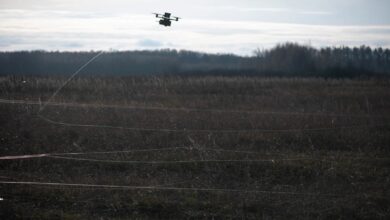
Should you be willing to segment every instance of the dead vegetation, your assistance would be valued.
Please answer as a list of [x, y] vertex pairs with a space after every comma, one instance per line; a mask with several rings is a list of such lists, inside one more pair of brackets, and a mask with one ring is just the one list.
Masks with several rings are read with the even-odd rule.
[[390, 85], [388, 80], [329, 80], [309, 78], [201, 77], [162, 76], [158, 77], [88, 77], [75, 79], [58, 94], [53, 102], [73, 105], [49, 105], [40, 114], [51, 121], [90, 126], [65, 126], [43, 120], [38, 116], [39, 100], [45, 101], [66, 79], [41, 77], [4, 77], [0, 79], [0, 99], [32, 101], [38, 103], [0, 104], [1, 155], [17, 155], [49, 153], [128, 151], [104, 154], [61, 155], [66, 158], [47, 157], [22, 160], [0, 160], [0, 180], [130, 186], [151, 186], [157, 189], [109, 189], [81, 187], [0, 184], [1, 218], [64, 219], [192, 219], [284, 219], [288, 218], [305, 219], [386, 219], [390, 216], [389, 202]]

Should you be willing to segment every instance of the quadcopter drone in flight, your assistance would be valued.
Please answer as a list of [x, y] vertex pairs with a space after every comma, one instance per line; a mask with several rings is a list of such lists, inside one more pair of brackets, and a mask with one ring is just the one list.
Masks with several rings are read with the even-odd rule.
[[162, 18], [159, 20], [159, 24], [165, 26], [165, 27], [170, 26], [171, 26], [172, 21], [180, 21], [178, 20], [181, 18], [177, 17], [172, 16], [171, 18], [171, 13], [169, 13], [165, 12], [164, 14], [152, 13], [155, 14], [156, 18]]

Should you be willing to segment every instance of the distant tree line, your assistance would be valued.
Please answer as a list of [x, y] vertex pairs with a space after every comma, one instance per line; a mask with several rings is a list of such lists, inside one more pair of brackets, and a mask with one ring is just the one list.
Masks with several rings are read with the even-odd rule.
[[[182, 50], [178, 51], [166, 49], [153, 51], [112, 51], [104, 53], [81, 73], [87, 75], [140, 75], [163, 74], [220, 75], [232, 75], [301, 76], [344, 77], [367, 76], [390, 76], [390, 49], [372, 48], [365, 46], [351, 48], [347, 47], [330, 47], [318, 49], [293, 43], [286, 43], [267, 50], [255, 50], [253, 56], [244, 57], [231, 54], [209, 54]], [[97, 53], [93, 51], [87, 52], [57, 52], [35, 51], [19, 51], [15, 52], [0, 52], [0, 75], [67, 75], [72, 73]]]
[[[189, 72], [194, 70], [209, 71], [220, 69], [226, 70], [241, 69], [245, 58], [234, 55], [226, 54], [219, 54], [215, 55], [188, 51], [182, 50], [180, 51], [165, 49], [164, 50], [148, 51], [115, 51], [107, 52], [102, 55], [83, 70], [83, 74], [111, 75], [132, 75], [155, 74], [172, 74], [184, 72]], [[77, 69], [98, 53], [93, 51], [87, 52], [57, 52], [35, 51], [18, 51], [16, 52], [0, 52], [0, 74], [3, 75], [31, 75], [40, 74], [44, 75], [55, 74], [71, 74]]]
[[257, 69], [262, 72], [266, 72], [283, 75], [296, 75], [300, 76], [304, 75], [336, 77], [349, 77], [358, 76], [381, 75], [390, 75], [390, 50], [381, 48], [371, 48], [367, 46], [353, 47], [329, 47], [318, 49], [293, 43], [287, 43], [275, 46], [272, 50], [256, 50], [255, 55], [257, 58]]

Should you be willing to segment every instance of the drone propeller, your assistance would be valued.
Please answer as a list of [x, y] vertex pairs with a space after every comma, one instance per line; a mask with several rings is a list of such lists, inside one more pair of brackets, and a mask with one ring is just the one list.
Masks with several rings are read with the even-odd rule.
[[[155, 18], [162, 18], [163, 15], [161, 14], [155, 13], [151, 13], [153, 14], [157, 17]], [[160, 16], [162, 17], [159, 17]]]

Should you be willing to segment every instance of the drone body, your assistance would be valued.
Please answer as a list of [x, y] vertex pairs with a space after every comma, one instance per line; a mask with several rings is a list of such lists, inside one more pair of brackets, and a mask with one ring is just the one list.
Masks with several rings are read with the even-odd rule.
[[177, 17], [172, 16], [171, 18], [171, 13], [165, 12], [164, 14], [152, 13], [155, 14], [156, 18], [160, 18], [159, 23], [159, 24], [164, 26], [166, 27], [171, 26], [173, 20], [174, 21], [180, 21], [178, 20], [181, 18]]

